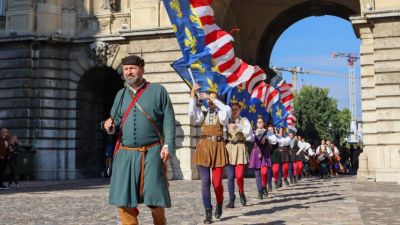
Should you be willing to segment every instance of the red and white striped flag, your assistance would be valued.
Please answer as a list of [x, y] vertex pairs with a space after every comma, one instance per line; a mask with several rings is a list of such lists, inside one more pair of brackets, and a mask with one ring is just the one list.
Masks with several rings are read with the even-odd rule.
[[228, 85], [234, 87], [239, 85], [249, 80], [249, 78], [255, 73], [255, 67], [248, 64], [239, 58], [235, 56], [233, 45], [234, 38], [227, 32], [223, 30], [217, 25], [215, 23], [214, 12], [211, 6], [213, 0], [190, 0], [190, 3], [195, 13], [199, 17], [203, 30], [204, 28], [206, 46], [210, 51], [214, 63], [218, 72], [226, 77]]

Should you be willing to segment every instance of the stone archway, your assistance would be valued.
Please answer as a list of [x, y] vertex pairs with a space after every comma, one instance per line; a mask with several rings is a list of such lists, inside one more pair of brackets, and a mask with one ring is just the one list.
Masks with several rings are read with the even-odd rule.
[[109, 117], [109, 113], [116, 93], [123, 87], [123, 82], [119, 73], [110, 67], [102, 66], [89, 69], [81, 78], [78, 84], [77, 99], [77, 138], [75, 164], [78, 172], [82, 177], [100, 177], [103, 171], [105, 158], [104, 155], [105, 135], [100, 129], [100, 122]]
[[257, 50], [256, 63], [261, 66], [265, 66], [269, 65], [270, 59], [272, 52], [274, 46], [279, 38], [285, 30], [295, 23], [305, 18], [312, 16], [322, 16], [327, 15], [336, 16], [343, 19], [350, 21], [350, 16], [360, 13], [344, 5], [338, 3], [327, 1], [308, 1], [303, 3], [293, 6], [286, 10], [282, 12], [275, 18], [269, 24], [264, 31], [260, 39]]

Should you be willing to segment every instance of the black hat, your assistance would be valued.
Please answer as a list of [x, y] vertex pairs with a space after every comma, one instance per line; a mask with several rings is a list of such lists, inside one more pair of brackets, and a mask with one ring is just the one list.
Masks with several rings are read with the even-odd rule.
[[145, 63], [143, 59], [140, 57], [136, 55], [131, 55], [129, 56], [128, 56], [122, 59], [122, 65], [138, 65], [136, 66], [144, 67]]

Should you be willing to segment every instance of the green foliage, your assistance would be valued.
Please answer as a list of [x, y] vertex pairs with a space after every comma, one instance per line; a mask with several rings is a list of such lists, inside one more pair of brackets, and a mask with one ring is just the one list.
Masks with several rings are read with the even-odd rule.
[[298, 95], [296, 95], [294, 104], [295, 114], [297, 117], [297, 124], [296, 124], [299, 134], [312, 143], [318, 142], [322, 139], [331, 140], [337, 143], [342, 143], [347, 134], [347, 131], [350, 126], [350, 113], [348, 109], [344, 109], [340, 112], [338, 109], [336, 100], [329, 97], [329, 89], [310, 86], [304, 86]]

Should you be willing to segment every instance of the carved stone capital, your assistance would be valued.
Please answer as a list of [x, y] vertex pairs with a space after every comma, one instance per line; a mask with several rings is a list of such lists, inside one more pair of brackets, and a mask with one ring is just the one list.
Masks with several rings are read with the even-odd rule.
[[119, 46], [120, 45], [114, 44], [109, 44], [105, 42], [99, 41], [97, 41], [90, 44], [90, 49], [89, 56], [94, 59], [92, 60], [97, 64], [107, 65], [107, 61], [112, 58], [114, 58], [118, 50]]

